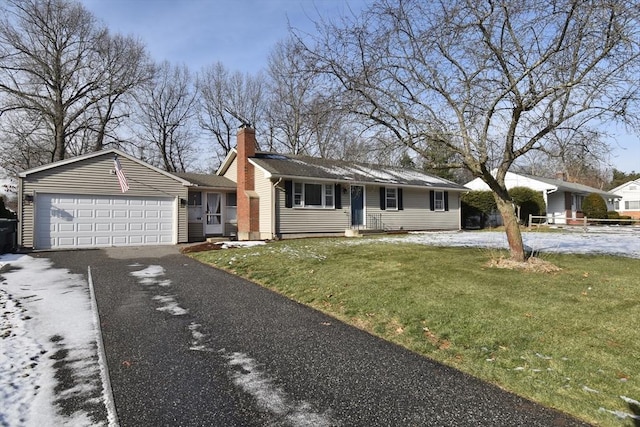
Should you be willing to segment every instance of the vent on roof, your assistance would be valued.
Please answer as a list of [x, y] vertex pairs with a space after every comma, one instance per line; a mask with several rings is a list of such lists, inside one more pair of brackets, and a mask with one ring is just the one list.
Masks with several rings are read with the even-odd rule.
[[281, 160], [288, 160], [288, 157], [285, 156], [280, 154], [274, 153], [256, 153], [255, 157], [258, 158], [266, 159]]

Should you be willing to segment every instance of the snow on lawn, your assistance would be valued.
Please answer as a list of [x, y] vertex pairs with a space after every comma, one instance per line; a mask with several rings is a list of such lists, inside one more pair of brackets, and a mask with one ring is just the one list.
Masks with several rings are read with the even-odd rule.
[[97, 324], [92, 307], [87, 281], [80, 275], [72, 274], [66, 269], [53, 268], [50, 260], [10, 254], [0, 256], [0, 403], [0, 426], [92, 426], [114, 424], [107, 411], [97, 347]]
[[[621, 256], [633, 258], [640, 258], [640, 231], [620, 233], [572, 232], [564, 233], [537, 232], [523, 232], [523, 243], [536, 252], [545, 253], [603, 254]], [[507, 249], [508, 245], [505, 232], [481, 231], [483, 232], [417, 232], [402, 236], [386, 237], [381, 241], [411, 243], [439, 246], [477, 247], [484, 248]]]

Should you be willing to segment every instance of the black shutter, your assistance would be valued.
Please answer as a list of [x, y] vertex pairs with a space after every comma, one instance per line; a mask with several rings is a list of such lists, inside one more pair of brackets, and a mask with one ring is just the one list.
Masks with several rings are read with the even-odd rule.
[[385, 210], [386, 208], [386, 188], [384, 187], [380, 187], [380, 208], [381, 210]]
[[448, 191], [444, 191], [444, 209], [445, 211], [449, 211]]
[[432, 190], [430, 190], [430, 202], [429, 206], [431, 211], [434, 211], [435, 209], [435, 192]]
[[285, 207], [288, 208], [292, 208], [293, 206], [293, 182], [290, 180], [286, 180], [284, 181], [285, 187]]
[[403, 210], [403, 190], [402, 188], [398, 188], [397, 191], [397, 196], [398, 210]]
[[339, 184], [335, 184], [334, 191], [334, 204], [336, 209], [342, 209], [342, 201], [341, 197], [342, 197], [341, 189], [341, 185]]

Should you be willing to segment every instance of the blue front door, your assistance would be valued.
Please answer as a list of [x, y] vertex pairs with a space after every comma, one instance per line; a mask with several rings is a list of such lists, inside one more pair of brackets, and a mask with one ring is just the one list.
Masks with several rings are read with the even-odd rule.
[[364, 225], [364, 186], [353, 185], [351, 188], [351, 226], [360, 226]]

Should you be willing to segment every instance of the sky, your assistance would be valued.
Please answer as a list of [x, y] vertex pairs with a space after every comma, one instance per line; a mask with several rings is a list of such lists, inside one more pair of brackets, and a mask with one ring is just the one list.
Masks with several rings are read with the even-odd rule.
[[[146, 45], [150, 54], [155, 61], [167, 60], [178, 64], [185, 63], [193, 73], [219, 61], [229, 70], [253, 74], [266, 69], [268, 55], [277, 42], [286, 38], [290, 26], [308, 33], [314, 33], [314, 20], [335, 18], [352, 13], [357, 14], [374, 0], [81, 0], [85, 7], [108, 26], [111, 31], [136, 36]], [[613, 136], [609, 142], [612, 149], [611, 166], [624, 172], [640, 171], [640, 135], [632, 133], [620, 127], [610, 126], [606, 131]]]

